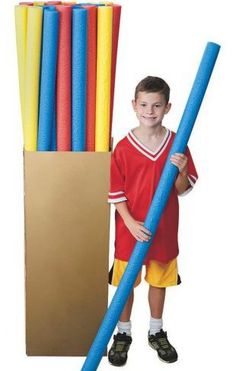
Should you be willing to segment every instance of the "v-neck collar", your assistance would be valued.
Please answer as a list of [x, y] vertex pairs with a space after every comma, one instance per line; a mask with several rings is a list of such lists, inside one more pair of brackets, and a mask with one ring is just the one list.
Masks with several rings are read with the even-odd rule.
[[171, 137], [171, 132], [169, 129], [165, 129], [167, 130], [165, 135], [162, 141], [158, 147], [155, 151], [153, 151], [148, 148], [142, 143], [137, 138], [132, 131], [132, 130], [128, 133], [127, 138], [132, 145], [141, 153], [145, 156], [152, 160], [152, 161], [156, 161], [161, 155], [165, 149]]

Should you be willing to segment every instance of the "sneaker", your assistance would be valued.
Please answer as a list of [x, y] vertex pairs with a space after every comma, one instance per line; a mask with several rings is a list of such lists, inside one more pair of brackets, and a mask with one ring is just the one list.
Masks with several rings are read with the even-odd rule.
[[127, 360], [127, 354], [132, 340], [131, 336], [126, 335], [126, 333], [118, 333], [113, 337], [114, 341], [108, 354], [108, 359], [111, 364], [115, 366], [124, 366]]
[[165, 362], [170, 363], [177, 361], [178, 357], [177, 353], [173, 346], [169, 343], [167, 336], [167, 332], [165, 332], [162, 330], [154, 335], [148, 335], [148, 341], [150, 346], [155, 350], [156, 350], [160, 359]]

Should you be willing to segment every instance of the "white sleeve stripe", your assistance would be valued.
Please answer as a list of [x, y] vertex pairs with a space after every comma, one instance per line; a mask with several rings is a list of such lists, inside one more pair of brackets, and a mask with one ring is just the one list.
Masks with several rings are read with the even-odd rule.
[[188, 179], [191, 186], [192, 188], [194, 186], [197, 179], [196, 177], [192, 175], [188, 175]]
[[193, 188], [197, 179], [198, 178], [194, 176], [190, 174], [190, 175], [187, 176], [188, 180], [189, 180], [190, 186], [191, 187], [187, 188], [187, 190], [178, 196], [182, 196], [180, 197], [187, 195]]
[[192, 178], [192, 179], [196, 181], [197, 179], [197, 177], [191, 174], [188, 175]]
[[122, 194], [126, 193], [123, 191], [120, 191], [116, 192], [109, 192], [109, 195], [113, 196], [121, 194]]
[[127, 198], [126, 197], [122, 197], [120, 198], [108, 199], [108, 203], [116, 203], [124, 201], [127, 201]]

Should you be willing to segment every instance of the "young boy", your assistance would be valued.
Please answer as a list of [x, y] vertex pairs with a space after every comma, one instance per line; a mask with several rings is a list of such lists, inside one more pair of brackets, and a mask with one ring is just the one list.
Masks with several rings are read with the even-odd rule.
[[[144, 221], [162, 172], [166, 160], [174, 138], [175, 134], [162, 125], [163, 118], [170, 110], [169, 96], [170, 90], [166, 82], [161, 78], [148, 76], [137, 84], [135, 92], [135, 98], [132, 102], [133, 107], [140, 125], [130, 131], [127, 136], [118, 143], [112, 155], [109, 202], [114, 204], [116, 208], [115, 258], [114, 263], [109, 275], [109, 283], [118, 286], [136, 242], [137, 241], [149, 241], [151, 234], [144, 226]], [[197, 179], [197, 173], [188, 147], [185, 154], [175, 153], [171, 158], [171, 162], [180, 169], [164, 211], [157, 231], [145, 260], [146, 272], [145, 280], [149, 283], [149, 292], [148, 297], [151, 315], [148, 336], [149, 345], [156, 351], [160, 359], [168, 363], [177, 361], [177, 352], [168, 340], [167, 335], [162, 328], [162, 317], [164, 305], [166, 287], [177, 285], [181, 282], [177, 269], [178, 242], [177, 238], [178, 230], [178, 195], [182, 195], [191, 190]], [[114, 337], [114, 341], [108, 355], [109, 362], [115, 366], [121, 366], [126, 363], [128, 350], [132, 341], [131, 334], [131, 323], [130, 319], [134, 295], [133, 289], [118, 322], [118, 332]], [[135, 283], [134, 288], [141, 282], [141, 271]]]

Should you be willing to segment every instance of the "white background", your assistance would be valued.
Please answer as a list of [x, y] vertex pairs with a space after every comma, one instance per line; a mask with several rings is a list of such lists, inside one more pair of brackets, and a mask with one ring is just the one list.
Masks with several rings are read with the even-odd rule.
[[[213, 41], [223, 45], [189, 144], [200, 178], [194, 191], [181, 200], [180, 231], [180, 248], [179, 267], [183, 283], [179, 287], [168, 289], [164, 319], [164, 325], [171, 340], [179, 352], [179, 362], [169, 365], [159, 361], [154, 351], [149, 348], [146, 340], [149, 318], [147, 300], [147, 284], [143, 283], [137, 290], [133, 314], [133, 341], [126, 370], [167, 370], [196, 371], [200, 369], [216, 369], [235, 370], [234, 360], [235, 334], [235, 259], [236, 255], [235, 220], [236, 200], [235, 191], [235, 117], [236, 53], [234, 0], [191, 0], [166, 1], [150, 0], [140, 1], [130, 0], [118, 1], [123, 5], [117, 71], [113, 134], [115, 143], [137, 124], [130, 104], [135, 86], [139, 80], [147, 75], [163, 76], [171, 87], [172, 110], [165, 119], [165, 125], [171, 129], [176, 130], [195, 76], [206, 42]], [[5, 1], [1, 5], [0, 18], [0, 43], [1, 53], [0, 64], [1, 122], [0, 147], [1, 155], [0, 208], [1, 212], [0, 249], [0, 368], [6, 370], [43, 371], [65, 371], [80, 370], [84, 359], [75, 357], [43, 358], [25, 357], [24, 320], [24, 231], [23, 192], [22, 136], [20, 116], [14, 26], [14, 1]], [[104, 358], [98, 369], [103, 371], [114, 370]], [[113, 253], [113, 222], [111, 236], [111, 258]], [[110, 298], [115, 291], [110, 288]]]

